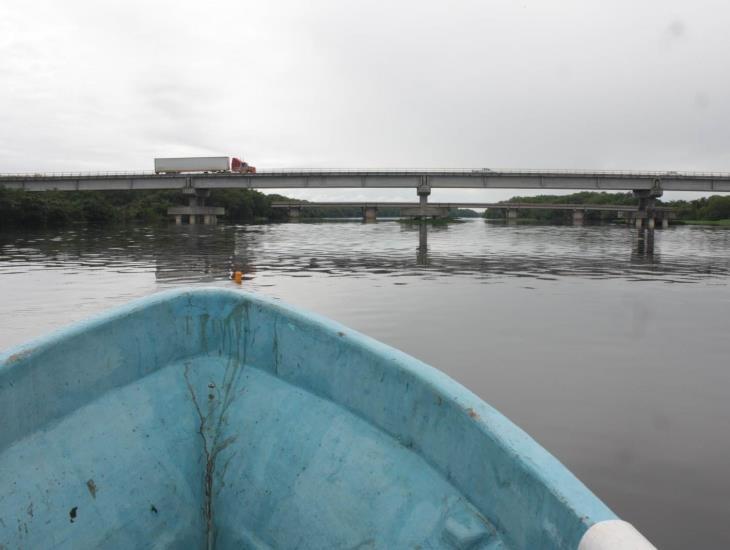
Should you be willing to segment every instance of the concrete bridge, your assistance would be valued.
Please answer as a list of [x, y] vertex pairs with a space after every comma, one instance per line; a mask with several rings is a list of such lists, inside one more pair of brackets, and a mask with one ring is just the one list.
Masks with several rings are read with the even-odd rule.
[[601, 211], [614, 212], [625, 217], [636, 219], [638, 227], [643, 219], [650, 228], [654, 227], [655, 220], [661, 221], [663, 227], [668, 227], [669, 220], [674, 216], [670, 207], [655, 207], [650, 218], [649, 213], [640, 211], [638, 206], [626, 205], [543, 203], [539, 204], [527, 203], [477, 203], [473, 202], [433, 203], [423, 206], [418, 203], [396, 202], [307, 202], [281, 201], [272, 203], [272, 208], [287, 209], [290, 219], [299, 219], [302, 209], [321, 208], [361, 208], [364, 221], [374, 221], [377, 217], [378, 210], [384, 208], [398, 208], [402, 217], [424, 218], [431, 217], [444, 218], [453, 209], [462, 208], [475, 209], [497, 209], [505, 212], [505, 217], [508, 222], [516, 220], [519, 210], [553, 210], [572, 211], [574, 225], [583, 225], [585, 213], [589, 211]]
[[661, 189], [667, 191], [730, 192], [730, 173], [702, 172], [652, 172], [596, 171], [452, 169], [448, 170], [304, 170], [260, 171], [256, 174], [222, 173], [156, 174], [152, 172], [0, 174], [0, 186], [35, 191], [57, 190], [66, 191], [143, 189], [211, 189], [234, 188], [269, 189], [311, 188], [413, 188], [419, 191], [426, 191], [432, 188], [460, 188], [483, 189], [505, 188], [518, 189], [551, 189], [625, 191]]
[[637, 220], [654, 219], [655, 199], [666, 191], [730, 192], [730, 173], [694, 172], [641, 172], [595, 171], [452, 169], [448, 170], [299, 170], [261, 171], [255, 174], [218, 173], [157, 174], [150, 172], [107, 173], [44, 173], [0, 175], [0, 187], [19, 189], [30, 191], [83, 191], [153, 189], [178, 189], [190, 196], [190, 205], [169, 213], [174, 216], [189, 216], [192, 221], [200, 217], [212, 223], [220, 213], [220, 209], [213, 211], [203, 205], [204, 198], [210, 189], [240, 188], [249, 189], [354, 188], [413, 188], [417, 192], [420, 208], [427, 208], [429, 196], [433, 188], [504, 189], [631, 191], [640, 199]]

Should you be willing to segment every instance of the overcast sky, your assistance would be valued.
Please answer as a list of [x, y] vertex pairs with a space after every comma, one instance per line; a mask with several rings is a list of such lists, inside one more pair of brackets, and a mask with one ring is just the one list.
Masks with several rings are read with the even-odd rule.
[[[55, 170], [151, 170], [154, 156], [241, 155], [260, 168], [309, 167], [398, 168], [568, 168], [730, 171], [730, 3], [723, 1], [458, 1], [323, 1], [319, 2], [0, 0], [0, 172]], [[412, 191], [319, 191], [299, 192], [299, 196], [316, 199], [416, 199]], [[513, 191], [438, 191], [432, 200], [496, 200], [513, 195]]]

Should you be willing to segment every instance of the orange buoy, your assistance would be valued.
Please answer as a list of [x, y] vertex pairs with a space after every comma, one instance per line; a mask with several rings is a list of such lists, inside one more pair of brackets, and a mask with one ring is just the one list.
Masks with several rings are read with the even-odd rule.
[[233, 278], [235, 283], [240, 284], [242, 283], [242, 279], [243, 275], [241, 271], [236, 271], [234, 274]]

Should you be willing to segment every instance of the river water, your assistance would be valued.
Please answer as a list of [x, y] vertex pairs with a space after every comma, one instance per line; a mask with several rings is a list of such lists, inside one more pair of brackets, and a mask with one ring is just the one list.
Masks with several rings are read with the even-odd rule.
[[386, 220], [371, 224], [336, 222], [205, 227], [196, 226], [88, 228], [0, 233], [0, 350], [120, 303], [172, 287], [202, 285], [236, 287], [228, 278], [232, 269], [246, 272], [243, 289], [270, 295], [334, 319], [415, 356], [452, 376], [517, 423], [563, 462], [621, 516], [634, 524], [661, 548], [730, 548], [730, 230], [682, 226], [656, 231], [653, 239], [638, 240], [635, 230], [617, 226], [576, 227], [492, 224], [479, 219], [442, 227], [422, 227]]

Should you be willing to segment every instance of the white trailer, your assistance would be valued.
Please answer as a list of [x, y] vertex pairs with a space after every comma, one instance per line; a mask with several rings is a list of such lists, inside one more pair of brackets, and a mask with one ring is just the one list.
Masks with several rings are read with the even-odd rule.
[[184, 158], [154, 158], [155, 173], [173, 173], [196, 172], [226, 172], [230, 171], [230, 162], [229, 157], [188, 157]]

